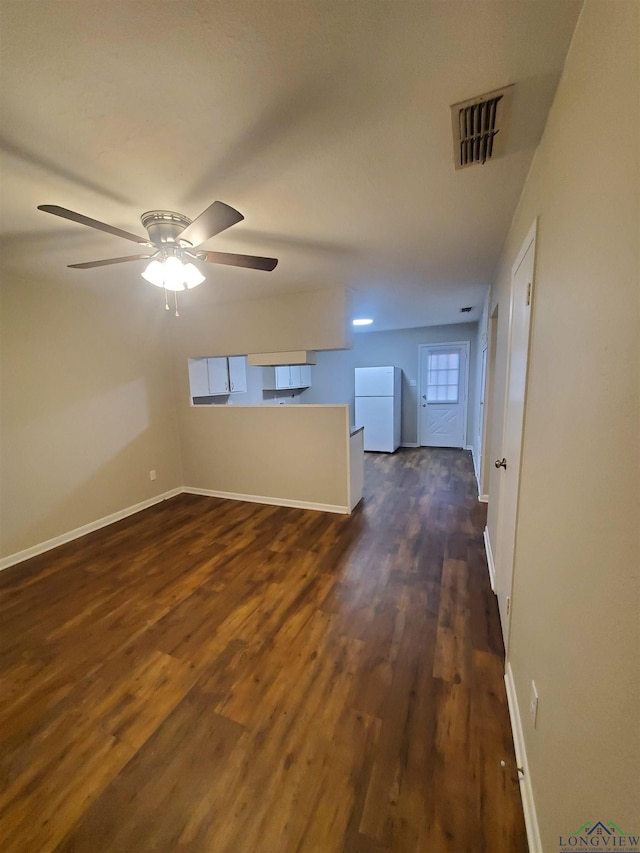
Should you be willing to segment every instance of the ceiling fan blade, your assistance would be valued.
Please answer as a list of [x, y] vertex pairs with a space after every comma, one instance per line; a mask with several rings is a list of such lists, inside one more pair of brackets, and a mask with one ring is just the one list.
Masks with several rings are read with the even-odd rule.
[[258, 270], [268, 271], [272, 271], [278, 263], [278, 259], [230, 253], [216, 252], [198, 252], [198, 255], [205, 255], [208, 263], [221, 264]]
[[131, 233], [106, 224], [78, 213], [56, 205], [39, 205], [38, 209], [43, 211], [111, 234], [140, 244], [149, 245], [148, 238], [139, 237]]
[[194, 246], [198, 246], [212, 237], [244, 219], [243, 215], [233, 208], [220, 201], [215, 201], [189, 225], [179, 235], [179, 239], [187, 240]]
[[145, 259], [152, 257], [150, 254], [139, 254], [137, 255], [114, 258], [76, 264], [67, 265], [69, 268], [86, 269], [109, 265]]

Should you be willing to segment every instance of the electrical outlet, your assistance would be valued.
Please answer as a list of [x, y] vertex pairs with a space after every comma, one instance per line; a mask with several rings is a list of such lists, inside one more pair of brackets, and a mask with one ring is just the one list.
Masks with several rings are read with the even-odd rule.
[[529, 707], [531, 722], [533, 727], [536, 728], [537, 722], [538, 705], [539, 699], [537, 689], [534, 681], [531, 682], [530, 703]]
[[409, 382], [410, 386], [412, 387], [416, 387], [417, 383], [417, 380], [413, 379], [412, 378]]
[[149, 477], [151, 481], [152, 481], [156, 480], [156, 471], [157, 470], [153, 469], [149, 471]]

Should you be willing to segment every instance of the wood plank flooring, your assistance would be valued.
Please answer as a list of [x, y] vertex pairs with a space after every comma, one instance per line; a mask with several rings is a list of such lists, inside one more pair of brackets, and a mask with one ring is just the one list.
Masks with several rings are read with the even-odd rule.
[[503, 653], [496, 603], [489, 586], [482, 541], [484, 521], [468, 452], [403, 448], [393, 455], [366, 454], [365, 500], [351, 517], [183, 495], [0, 573], [0, 849], [5, 853], [175, 853], [525, 853], [527, 848], [503, 682]]

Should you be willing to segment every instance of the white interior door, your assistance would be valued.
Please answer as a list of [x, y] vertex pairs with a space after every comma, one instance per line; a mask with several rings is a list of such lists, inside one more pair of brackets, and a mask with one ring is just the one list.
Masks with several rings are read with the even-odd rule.
[[476, 446], [479, 457], [477, 461], [477, 469], [476, 474], [479, 481], [481, 481], [484, 449], [484, 435], [485, 413], [487, 373], [487, 345], [485, 341], [482, 351], [481, 360], [480, 388], [479, 389], [480, 397], [478, 409], [477, 435]]
[[466, 443], [468, 372], [469, 358], [469, 342], [458, 342], [457, 343], [420, 346], [420, 403], [419, 408], [420, 446], [455, 447], [464, 447]]
[[512, 273], [507, 388], [503, 437], [503, 456], [494, 462], [501, 476], [497, 536], [497, 551], [495, 559], [496, 587], [505, 646], [508, 650], [509, 628], [512, 609], [512, 594], [520, 472], [530, 328], [531, 302], [534, 274], [536, 224], [534, 223], [513, 267]]

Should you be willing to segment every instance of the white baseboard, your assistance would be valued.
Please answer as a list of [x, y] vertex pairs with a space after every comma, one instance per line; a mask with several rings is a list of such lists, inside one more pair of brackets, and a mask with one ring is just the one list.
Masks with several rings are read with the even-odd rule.
[[417, 443], [409, 442], [403, 442], [399, 445], [402, 447], [409, 448], [417, 448], [421, 446]]
[[182, 491], [190, 494], [214, 497], [225, 499], [296, 508], [342, 514], [349, 514], [349, 510], [348, 506], [314, 503], [315, 502], [300, 501], [276, 497], [270, 497], [227, 492], [214, 490], [203, 489], [192, 487], [185, 487]]
[[489, 535], [488, 528], [485, 526], [483, 533], [488, 569], [492, 591], [496, 593], [495, 584], [495, 565], [493, 557]]
[[89, 533], [102, 528], [183, 492], [183, 488], [176, 488], [119, 511], [33, 546], [0, 559], [0, 571], [83, 536]]
[[529, 771], [520, 713], [511, 664], [507, 662], [504, 676], [517, 766], [523, 769], [523, 773], [518, 773], [526, 829], [529, 848], [529, 853], [542, 853], [542, 848], [532, 786]]
[[22, 562], [109, 525], [182, 493], [186, 493], [266, 504], [345, 514], [349, 514], [349, 508], [345, 506], [324, 504], [284, 499], [224, 492], [210, 490], [178, 487], [149, 499], [116, 512], [33, 546], [0, 559], [0, 571]]

